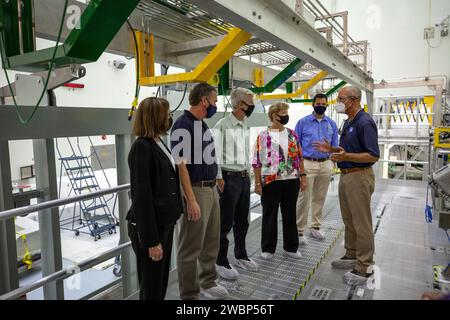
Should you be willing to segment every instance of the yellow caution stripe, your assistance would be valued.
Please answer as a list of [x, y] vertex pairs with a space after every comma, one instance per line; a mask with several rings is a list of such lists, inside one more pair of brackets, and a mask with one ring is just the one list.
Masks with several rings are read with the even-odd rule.
[[321, 264], [329, 254], [331, 250], [335, 245], [337, 241], [340, 237], [342, 234], [344, 230], [344, 228], [342, 228], [338, 233], [332, 242], [324, 253], [321, 257], [318, 262], [311, 271], [308, 275], [306, 279], [300, 284], [300, 287], [293, 297], [292, 300], [298, 300], [298, 298], [305, 287], [314, 275]]

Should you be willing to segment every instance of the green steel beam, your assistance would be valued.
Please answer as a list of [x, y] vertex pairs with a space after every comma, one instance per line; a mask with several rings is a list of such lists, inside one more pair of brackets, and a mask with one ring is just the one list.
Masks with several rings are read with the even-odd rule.
[[302, 61], [301, 59], [297, 58], [292, 62], [263, 87], [257, 87], [249, 89], [256, 93], [270, 93], [272, 92], [284, 83], [303, 66], [306, 64], [306, 61]]
[[291, 99], [290, 102], [293, 103], [312, 103], [313, 101], [313, 99]]
[[12, 0], [8, 1], [1, 1], [0, 8], [0, 26], [3, 31], [4, 43], [5, 48], [1, 48], [3, 54], [7, 56], [17, 55], [20, 54], [20, 43], [18, 17], [18, 13], [17, 0]]
[[286, 82], [286, 93], [293, 93], [293, 84], [292, 82], [288, 82], [287, 84]]
[[[342, 81], [325, 93], [328, 98], [337, 91], [348, 83], [344, 82], [346, 81]], [[293, 103], [312, 103], [313, 101], [313, 99], [291, 99], [290, 102]]]
[[230, 91], [230, 83], [229, 70], [230, 70], [229, 66], [229, 62], [225, 63], [219, 71], [219, 77], [218, 94], [221, 95], [228, 95]]
[[[104, 51], [126, 21], [128, 17], [136, 7], [140, 0], [91, 0], [81, 17], [80, 28], [74, 28], [67, 38], [64, 44], [59, 46], [55, 60], [55, 67], [62, 67], [71, 64], [81, 64], [96, 61]], [[14, 56], [10, 57], [8, 68], [16, 70], [32, 72], [42, 71], [47, 69], [53, 53], [53, 48], [46, 49]]]
[[331, 96], [333, 94], [341, 88], [347, 84], [347, 82], [343, 81], [341, 81], [341, 82], [332, 88], [326, 93], [327, 97]]
[[36, 51], [35, 50], [33, 26], [33, 0], [23, 0], [21, 24], [23, 49], [24, 53]]

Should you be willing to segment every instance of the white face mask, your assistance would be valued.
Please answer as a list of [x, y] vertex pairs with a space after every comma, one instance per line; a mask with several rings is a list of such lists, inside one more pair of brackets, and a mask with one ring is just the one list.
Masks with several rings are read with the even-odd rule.
[[339, 102], [334, 105], [336, 106], [334, 106], [337, 112], [337, 113], [341, 113], [341, 114], [345, 113], [345, 108], [346, 110], [345, 104], [341, 102]]

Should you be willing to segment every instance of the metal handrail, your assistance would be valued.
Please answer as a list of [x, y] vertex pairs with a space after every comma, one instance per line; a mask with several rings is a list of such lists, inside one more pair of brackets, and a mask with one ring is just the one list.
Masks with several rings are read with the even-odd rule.
[[68, 204], [90, 199], [109, 194], [124, 191], [130, 189], [130, 184], [126, 184], [114, 187], [80, 195], [75, 196], [63, 199], [52, 200], [24, 207], [7, 210], [0, 213], [0, 221], [12, 218], [29, 214], [35, 212], [47, 209], [58, 207], [62, 205]]
[[41, 279], [28, 286], [19, 288], [0, 296], [0, 300], [13, 300], [21, 297], [27, 293], [34, 290], [39, 288], [51, 282], [59, 280], [63, 280], [72, 276], [78, 273], [94, 266], [116, 256], [131, 246], [131, 242], [127, 242], [103, 253], [88, 259], [84, 260], [78, 264], [71, 266], [56, 272]]
[[406, 160], [408, 161], [400, 160], [394, 160], [384, 159], [380, 159], [376, 162], [386, 162], [390, 163], [405, 164], [427, 164], [430, 162], [426, 161], [414, 161]]
[[374, 116], [410, 116], [431, 115], [435, 115], [435, 113], [434, 112], [428, 113], [423, 113], [417, 112], [419, 113], [375, 113], [371, 115]]

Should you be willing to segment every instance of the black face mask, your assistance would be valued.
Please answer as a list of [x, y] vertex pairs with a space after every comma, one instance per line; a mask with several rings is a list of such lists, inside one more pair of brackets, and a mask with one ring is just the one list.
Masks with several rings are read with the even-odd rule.
[[246, 103], [243, 100], [242, 103], [243, 103], [247, 106], [247, 110], [243, 110], [246, 116], [246, 117], [250, 117], [253, 112], [255, 108], [255, 105], [250, 105]]
[[278, 115], [278, 116], [280, 119], [278, 121], [280, 124], [285, 125], [289, 122], [289, 115], [281, 116], [283, 115]]
[[173, 117], [171, 112], [169, 115], [169, 116], [167, 125], [166, 129], [164, 130], [166, 133], [167, 136], [169, 133], [169, 131], [173, 124]]
[[319, 115], [323, 115], [325, 112], [327, 107], [325, 106], [314, 106], [314, 109], [315, 113]]
[[208, 101], [210, 100], [207, 100], [209, 105], [206, 110], [207, 112], [206, 118], [211, 118], [217, 111], [217, 106], [213, 105]]

